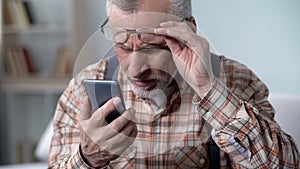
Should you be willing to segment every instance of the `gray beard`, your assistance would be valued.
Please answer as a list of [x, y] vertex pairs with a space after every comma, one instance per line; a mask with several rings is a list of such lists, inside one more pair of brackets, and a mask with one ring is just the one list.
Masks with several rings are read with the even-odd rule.
[[161, 107], [167, 104], [168, 100], [172, 93], [174, 93], [175, 90], [178, 89], [178, 88], [175, 82], [174, 84], [173, 78], [169, 83], [163, 83], [157, 82], [157, 86], [153, 89], [149, 90], [140, 88], [133, 85], [132, 86], [133, 91], [135, 95], [144, 99], [148, 99], [152, 101], [156, 106]]

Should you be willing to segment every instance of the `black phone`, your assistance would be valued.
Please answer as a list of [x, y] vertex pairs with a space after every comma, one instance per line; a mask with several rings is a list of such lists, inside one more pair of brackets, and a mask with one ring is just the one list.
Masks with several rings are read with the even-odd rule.
[[92, 111], [93, 112], [103, 105], [110, 99], [114, 97], [120, 97], [121, 99], [121, 105], [119, 106], [106, 117], [105, 120], [108, 125], [110, 123], [117, 118], [126, 110], [125, 107], [124, 101], [122, 95], [119, 85], [117, 81], [109, 80], [100, 80], [86, 79], [88, 80], [84, 80], [84, 83], [90, 103]]

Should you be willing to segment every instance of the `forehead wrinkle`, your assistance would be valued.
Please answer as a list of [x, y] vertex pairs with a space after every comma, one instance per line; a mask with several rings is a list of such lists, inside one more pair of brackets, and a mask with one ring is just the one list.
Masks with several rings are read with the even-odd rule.
[[111, 25], [114, 27], [116, 27], [128, 29], [150, 28], [155, 28], [159, 27], [160, 23], [162, 22], [174, 20], [173, 21], [179, 20], [181, 19], [176, 16], [164, 13], [147, 12], [143, 12], [141, 13], [137, 13], [129, 15], [120, 13], [118, 13], [112, 18]]

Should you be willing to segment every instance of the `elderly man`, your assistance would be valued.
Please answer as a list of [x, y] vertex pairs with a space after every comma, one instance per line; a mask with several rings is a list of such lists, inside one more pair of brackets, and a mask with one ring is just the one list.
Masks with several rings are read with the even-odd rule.
[[223, 168], [297, 168], [299, 164], [299, 154], [293, 139], [282, 130], [274, 120], [274, 111], [268, 100], [268, 89], [258, 77], [244, 65], [223, 56], [217, 56], [210, 52], [208, 41], [196, 34], [196, 24], [191, 12], [191, 0], [107, 0], [107, 14], [108, 18], [101, 27], [102, 32], [114, 42], [114, 49], [120, 68], [116, 75], [120, 85], [127, 110], [119, 117], [108, 124], [103, 123], [108, 115], [120, 105], [121, 99], [117, 97], [109, 100], [92, 113], [83, 83], [84, 79], [104, 79], [110, 66], [111, 58], [101, 60], [85, 69], [75, 76], [59, 100], [54, 120], [54, 131], [49, 158], [49, 168]]

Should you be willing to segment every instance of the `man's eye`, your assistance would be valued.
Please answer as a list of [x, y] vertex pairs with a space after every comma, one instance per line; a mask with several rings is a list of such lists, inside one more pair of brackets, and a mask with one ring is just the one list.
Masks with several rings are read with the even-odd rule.
[[130, 47], [123, 45], [118, 45], [117, 47], [121, 50], [126, 51], [127, 52], [132, 51], [134, 50]]
[[146, 54], [152, 54], [160, 52], [161, 50], [156, 49], [158, 48], [149, 47], [148, 48], [144, 48], [140, 50], [142, 52]]

